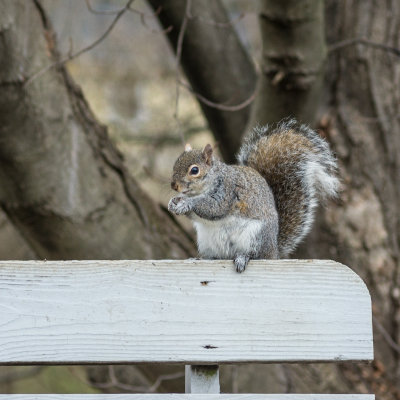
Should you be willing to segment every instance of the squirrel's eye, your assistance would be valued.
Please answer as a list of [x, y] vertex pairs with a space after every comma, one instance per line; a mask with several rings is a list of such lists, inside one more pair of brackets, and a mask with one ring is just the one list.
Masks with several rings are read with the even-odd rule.
[[189, 175], [194, 175], [194, 176], [199, 174], [199, 167], [195, 166], [192, 166], [190, 169], [189, 173], [191, 174]]

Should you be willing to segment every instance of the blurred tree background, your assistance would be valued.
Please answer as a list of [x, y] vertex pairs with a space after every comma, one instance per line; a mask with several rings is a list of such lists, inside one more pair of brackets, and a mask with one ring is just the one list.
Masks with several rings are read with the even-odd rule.
[[[169, 179], [173, 163], [182, 148], [183, 139], [200, 148], [209, 142], [218, 144], [221, 157], [231, 163], [245, 131], [256, 123], [273, 123], [288, 115], [313, 125], [330, 143], [339, 158], [342, 191], [340, 200], [320, 209], [315, 228], [296, 255], [301, 258], [331, 258], [352, 267], [366, 282], [373, 297], [375, 360], [372, 364], [337, 365], [313, 364], [301, 366], [281, 365], [223, 366], [221, 376], [223, 392], [374, 393], [384, 399], [400, 399], [400, 133], [400, 3], [396, 0], [379, 1], [371, 0], [176, 0], [122, 1], [0, 0], [0, 247], [0, 259], [121, 259], [182, 258], [195, 255], [194, 234], [185, 220], [171, 217], [165, 207], [170, 196]], [[0, 367], [0, 392], [71, 392], [183, 391], [183, 367], [139, 366]]]

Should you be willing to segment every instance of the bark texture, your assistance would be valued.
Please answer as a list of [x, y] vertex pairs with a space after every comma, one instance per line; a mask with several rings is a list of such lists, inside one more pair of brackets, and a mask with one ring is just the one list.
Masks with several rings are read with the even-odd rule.
[[38, 258], [36, 255], [24, 239], [16, 228], [9, 220], [1, 208], [0, 211], [0, 252], [2, 260], [30, 260]]
[[[400, 122], [399, 118], [400, 90], [400, 60], [388, 52], [362, 45], [355, 45], [340, 48], [330, 54], [327, 75], [329, 100], [327, 117], [322, 120], [322, 128], [338, 154], [343, 187], [340, 204], [328, 208], [322, 219], [323, 246], [309, 245], [309, 256], [320, 257], [321, 252], [352, 267], [363, 277], [371, 291], [375, 318], [375, 363], [368, 368], [358, 367], [361, 372], [359, 385], [374, 391], [382, 399], [400, 399], [400, 180]], [[339, 2], [328, 0], [326, 9], [328, 42], [333, 44], [345, 39], [364, 37], [374, 42], [400, 48], [400, 3], [394, 0], [379, 2], [371, 0], [343, 0]], [[352, 381], [354, 369], [346, 368], [342, 369], [345, 379]], [[398, 345], [393, 346], [388, 336]], [[387, 332], [382, 334], [381, 324]]]
[[[261, 2], [261, 29], [264, 46], [261, 77], [251, 123], [257, 121], [264, 123], [277, 122], [283, 117], [292, 116], [309, 123], [317, 122], [321, 132], [331, 144], [338, 157], [343, 188], [340, 200], [321, 210], [314, 230], [297, 254], [300, 258], [330, 258], [350, 266], [363, 277], [371, 291], [375, 321], [375, 361], [371, 364], [316, 365], [294, 366], [289, 365], [240, 367], [241, 372], [238, 376], [240, 390], [262, 391], [275, 392], [279, 391], [337, 393], [374, 393], [382, 399], [400, 399], [400, 204], [400, 123], [398, 112], [400, 101], [400, 61], [394, 55], [376, 48], [360, 45], [338, 45], [326, 56], [323, 30], [325, 29], [328, 42], [336, 44], [347, 39], [362, 38], [400, 48], [400, 4], [395, 1], [378, 2], [371, 0], [328, 0], [325, 5], [326, 28], [324, 29], [323, 1], [291, 1], [275, 2], [266, 0]], [[324, 63], [326, 68], [325, 81], [321, 80]], [[271, 381], [260, 378], [267, 375]]]
[[[326, 78], [325, 101], [318, 110], [326, 114], [320, 121], [321, 133], [327, 137], [338, 156], [343, 189], [338, 203], [332, 204], [320, 214], [317, 226], [300, 253], [302, 257], [335, 259], [351, 267], [363, 277], [372, 295], [374, 317], [375, 361], [370, 365], [343, 365], [336, 372], [332, 371], [335, 381], [360, 392], [374, 392], [380, 399], [400, 399], [400, 254], [399, 250], [400, 238], [400, 123], [398, 111], [400, 102], [400, 60], [390, 53], [369, 46], [344, 44], [329, 53]], [[400, 5], [398, 1], [379, 2], [371, 0], [328, 0], [326, 4], [326, 29], [328, 43], [337, 44], [346, 39], [361, 38], [398, 48], [400, 47]]]
[[[153, 201], [129, 174], [125, 166], [121, 155], [107, 137], [107, 128], [96, 120], [80, 89], [73, 81], [63, 66], [53, 68], [25, 85], [26, 79], [43, 68], [59, 60], [54, 36], [45, 12], [38, 1], [18, 1], [0, 0], [0, 204], [10, 220], [18, 229], [39, 258], [54, 259], [130, 259], [185, 258], [196, 254], [193, 241], [163, 207]], [[151, 383], [167, 369], [162, 366], [142, 366], [139, 374], [145, 374]], [[169, 390], [178, 391], [183, 385], [182, 381], [170, 381]], [[168, 372], [175, 371], [180, 367], [173, 367]]]
[[80, 89], [72, 80], [63, 66], [53, 68], [25, 85], [26, 79], [42, 68], [58, 60], [55, 39], [46, 15], [38, 2], [12, 1], [0, 1], [0, 204], [12, 222], [17, 226], [39, 257], [51, 259], [76, 258], [80, 259], [163, 258], [181, 258], [195, 253], [192, 242], [164, 210], [147, 195], [130, 176], [123, 163], [122, 157], [108, 138], [106, 128], [95, 119]]
[[273, 123], [289, 116], [294, 117], [300, 121], [310, 123], [315, 122], [317, 106], [320, 102], [322, 89], [324, 65], [326, 54], [326, 48], [324, 36], [324, 0], [285, 0], [281, 1], [267, 0], [260, 0], [260, 25], [263, 47], [261, 66], [261, 75], [259, 80], [257, 96], [252, 112], [250, 125]]
[[[237, 105], [250, 98], [254, 92], [256, 84], [256, 74], [251, 60], [240, 41], [233, 27], [228, 24], [219, 27], [215, 22], [226, 22], [230, 19], [219, 0], [191, 1], [190, 17], [184, 36], [183, 41], [181, 60], [181, 65], [193, 89], [212, 102], [227, 105]], [[236, 111], [223, 111], [199, 102], [211, 129], [216, 139], [220, 144], [220, 150], [225, 160], [229, 162], [234, 162], [236, 153], [240, 145], [242, 136], [247, 124], [250, 113], [250, 105]], [[176, 52], [179, 34], [186, 8], [186, 0], [147, 0], [154, 9], [161, 7], [159, 19], [164, 28], [172, 27], [167, 37], [174, 51]]]

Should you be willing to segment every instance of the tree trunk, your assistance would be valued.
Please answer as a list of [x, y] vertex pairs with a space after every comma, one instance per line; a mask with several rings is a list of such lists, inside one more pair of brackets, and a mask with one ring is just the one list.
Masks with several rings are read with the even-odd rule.
[[287, 117], [294, 117], [300, 121], [313, 124], [316, 118], [316, 109], [321, 99], [324, 65], [326, 54], [326, 48], [324, 36], [324, 2], [320, 0], [285, 0], [281, 1], [269, 0], [260, 0], [260, 24], [263, 46], [261, 65], [261, 72], [256, 99], [252, 112], [250, 123], [251, 127], [258, 123], [262, 125], [279, 121]]
[[[39, 1], [18, 1], [0, 0], [0, 204], [2, 208], [40, 258], [55, 259], [125, 259], [184, 258], [196, 254], [193, 241], [166, 210], [151, 199], [128, 173], [121, 155], [109, 140], [106, 127], [101, 125], [94, 117], [80, 89], [72, 80], [63, 65], [56, 66], [26, 84], [27, 79], [39, 70], [59, 60], [54, 35], [47, 17]], [[159, 375], [165, 372], [166, 368], [161, 366], [141, 367], [152, 382]], [[179, 391], [184, 381], [168, 381], [168, 390]], [[168, 371], [181, 370], [179, 366]]]
[[193, 243], [168, 213], [151, 199], [130, 176], [124, 165], [120, 154], [108, 139], [107, 129], [96, 121], [80, 89], [72, 80], [62, 64], [52, 69], [25, 84], [27, 78], [42, 68], [59, 60], [54, 36], [47, 18], [39, 2], [9, 1], [0, 2], [0, 180], [0, 203], [10, 219], [18, 228], [39, 256], [50, 259], [76, 258], [80, 259], [167, 258], [182, 258], [195, 253]]
[[10, 222], [5, 213], [0, 208], [0, 254], [2, 260], [29, 260], [36, 259], [37, 256], [26, 242], [14, 225]]
[[[184, 35], [181, 59], [181, 64], [194, 91], [200, 94], [212, 102], [227, 105], [237, 105], [250, 98], [254, 92], [256, 81], [256, 74], [250, 58], [240, 41], [232, 25], [223, 23], [230, 20], [220, 0], [207, 0], [205, 1], [192, 1], [187, 28]], [[200, 101], [200, 105], [211, 129], [220, 146], [221, 154], [227, 162], [235, 162], [235, 155], [238, 149], [250, 115], [250, 105], [234, 112], [221, 110], [207, 105]], [[164, 28], [172, 27], [171, 31], [167, 33], [167, 37], [174, 51], [177, 51], [179, 33], [185, 13], [186, 0], [147, 0], [155, 11], [161, 7], [158, 17]]]
[[[330, 53], [328, 75], [329, 112], [322, 123], [326, 135], [332, 144], [340, 160], [340, 168], [343, 186], [340, 205], [330, 206], [321, 220], [323, 236], [323, 248], [316, 245], [315, 237], [322, 234], [316, 231], [310, 239], [309, 256], [321, 257], [321, 252], [352, 267], [363, 277], [371, 291], [375, 318], [375, 363], [372, 368], [364, 368], [360, 384], [375, 391], [378, 397], [388, 399], [400, 399], [400, 393], [400, 168], [400, 123], [398, 110], [400, 101], [400, 70], [399, 58], [386, 51], [363, 45], [351, 45], [337, 48]], [[380, 2], [369, 0], [329, 1], [327, 7], [328, 41], [332, 43], [351, 38], [364, 38], [396, 48], [400, 48], [400, 3], [395, 0]], [[343, 368], [347, 380], [352, 381], [353, 373]], [[391, 343], [390, 338], [398, 344]]]
[[378, 397], [386, 399], [400, 399], [400, 221], [400, 127], [398, 111], [400, 100], [400, 78], [399, 59], [390, 53], [374, 47], [337, 42], [347, 39], [363, 38], [397, 48], [400, 48], [400, 6], [398, 1], [377, 2], [372, 0], [328, 0], [325, 11], [327, 42], [338, 44], [332, 47], [327, 59], [325, 86], [321, 85], [320, 75], [326, 51], [323, 41], [322, 1], [290, 1], [277, 2], [263, 0], [260, 16], [263, 41], [263, 68], [251, 121], [275, 122], [286, 116], [293, 116], [312, 124], [318, 116], [324, 115], [319, 122], [320, 129], [338, 155], [343, 188], [339, 202], [329, 204], [327, 208], [320, 211], [315, 229], [296, 256], [303, 258], [330, 258], [341, 262], [356, 270], [364, 279], [371, 292], [375, 319], [375, 362], [370, 365], [360, 364], [336, 366], [332, 365], [276, 366], [263, 367], [260, 373], [274, 377], [269, 389], [282, 388], [283, 382], [292, 392], [344, 392], [363, 393], [374, 392]]

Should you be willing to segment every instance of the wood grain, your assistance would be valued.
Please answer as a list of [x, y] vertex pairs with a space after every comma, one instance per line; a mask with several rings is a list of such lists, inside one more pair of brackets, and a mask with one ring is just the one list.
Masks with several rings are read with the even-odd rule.
[[373, 354], [370, 296], [365, 285], [359, 277], [347, 267], [332, 261], [292, 260], [268, 261], [252, 261], [244, 274], [235, 273], [231, 261], [188, 260], [184, 261], [163, 260], [159, 261], [34, 261], [24, 262], [14, 261], [0, 262], [0, 364], [127, 363], [150, 363], [154, 362], [200, 364], [265, 362], [295, 362], [357, 360], [372, 360]]

